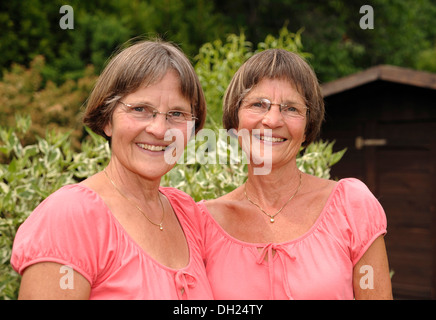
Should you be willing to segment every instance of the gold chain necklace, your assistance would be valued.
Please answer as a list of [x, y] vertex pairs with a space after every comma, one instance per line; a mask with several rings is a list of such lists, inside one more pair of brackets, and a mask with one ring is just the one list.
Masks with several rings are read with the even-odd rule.
[[277, 216], [289, 202], [293, 199], [300, 189], [302, 180], [302, 175], [300, 171], [299, 185], [296, 191], [295, 192], [286, 202], [275, 214], [271, 215], [266, 212], [265, 211], [261, 206], [251, 200], [248, 196], [246, 192], [246, 185], [245, 183], [244, 190], [244, 194], [248, 201], [260, 209], [263, 213], [269, 217], [270, 217], [270, 222], [273, 223], [275, 222], [275, 216]]
[[137, 208], [150, 223], [156, 226], [158, 226], [161, 231], [163, 231], [163, 225], [164, 215], [165, 213], [163, 204], [161, 199], [159, 195], [158, 197], [161, 205], [162, 211], [162, 218], [160, 222], [161, 223], [156, 223], [151, 220], [145, 213], [142, 209], [131, 200], [124, 195], [109, 176], [106, 171], [106, 169], [103, 170], [106, 176], [110, 181], [114, 187], [120, 194], [122, 196]]

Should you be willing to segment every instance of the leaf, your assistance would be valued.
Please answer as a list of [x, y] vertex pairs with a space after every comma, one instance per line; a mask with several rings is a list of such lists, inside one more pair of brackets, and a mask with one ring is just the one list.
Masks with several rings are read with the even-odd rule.
[[49, 151], [49, 145], [47, 141], [48, 140], [43, 139], [38, 137], [38, 147], [40, 151], [44, 154], [47, 154]]

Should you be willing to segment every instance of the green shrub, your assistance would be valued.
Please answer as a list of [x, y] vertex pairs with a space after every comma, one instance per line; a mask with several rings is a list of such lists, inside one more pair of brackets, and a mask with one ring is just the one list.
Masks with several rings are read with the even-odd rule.
[[109, 148], [103, 138], [90, 132], [89, 138], [83, 142], [81, 152], [74, 152], [71, 146], [71, 133], [63, 133], [53, 130], [47, 132], [45, 138], [37, 137], [36, 144], [23, 145], [18, 137], [26, 134], [31, 124], [30, 117], [17, 117], [17, 126], [13, 128], [0, 127], [0, 152], [9, 159], [9, 163], [0, 163], [0, 299], [16, 299], [19, 285], [19, 277], [12, 269], [9, 263], [14, 236], [19, 226], [42, 200], [64, 185], [78, 182], [100, 170], [106, 164], [109, 157]]
[[25, 143], [34, 143], [36, 135], [43, 137], [48, 127], [64, 132], [71, 132], [73, 138], [71, 143], [76, 150], [80, 150], [80, 141], [83, 137], [83, 132], [80, 112], [82, 107], [94, 85], [97, 78], [94, 74], [94, 69], [91, 65], [84, 70], [84, 76], [78, 80], [69, 80], [60, 85], [56, 85], [53, 81], [44, 82], [42, 73], [46, 64], [44, 56], [36, 56], [32, 61], [29, 68], [14, 64], [10, 71], [5, 72], [3, 79], [0, 83], [0, 126], [5, 126], [13, 122], [16, 114], [25, 114], [30, 116], [32, 120], [32, 125], [25, 136], [21, 136]]

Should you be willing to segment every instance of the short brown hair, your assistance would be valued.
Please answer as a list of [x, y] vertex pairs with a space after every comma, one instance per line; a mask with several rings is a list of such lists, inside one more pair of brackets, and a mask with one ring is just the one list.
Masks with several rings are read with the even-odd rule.
[[242, 101], [247, 94], [252, 89], [263, 79], [282, 79], [290, 82], [300, 94], [309, 110], [308, 119], [305, 130], [306, 139], [302, 145], [306, 146], [315, 140], [319, 133], [322, 122], [324, 119], [324, 103], [319, 83], [314, 71], [304, 59], [297, 54], [283, 49], [268, 49], [254, 55], [245, 62], [234, 75], [225, 93], [223, 101], [223, 125], [227, 130], [238, 127], [239, 120], [238, 115], [239, 108]]
[[201, 85], [192, 65], [184, 53], [173, 44], [159, 40], [139, 42], [124, 49], [112, 58], [101, 74], [87, 102], [86, 108], [83, 119], [84, 124], [95, 132], [110, 141], [109, 137], [104, 133], [104, 127], [110, 122], [117, 103], [121, 98], [135, 91], [142, 85], [151, 85], [160, 81], [170, 68], [174, 70], [179, 74], [182, 95], [190, 102], [192, 111], [196, 118], [195, 125], [195, 134], [203, 127], [206, 115], [206, 103]]

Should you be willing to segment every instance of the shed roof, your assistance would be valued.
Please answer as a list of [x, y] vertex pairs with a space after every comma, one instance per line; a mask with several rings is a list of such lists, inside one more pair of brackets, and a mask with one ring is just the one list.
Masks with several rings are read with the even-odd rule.
[[402, 84], [432, 89], [436, 90], [436, 74], [428, 72], [415, 70], [396, 66], [386, 65], [379, 65], [357, 73], [349, 75], [344, 77], [321, 85], [322, 92], [324, 97], [336, 94], [374, 81], [380, 80]]

